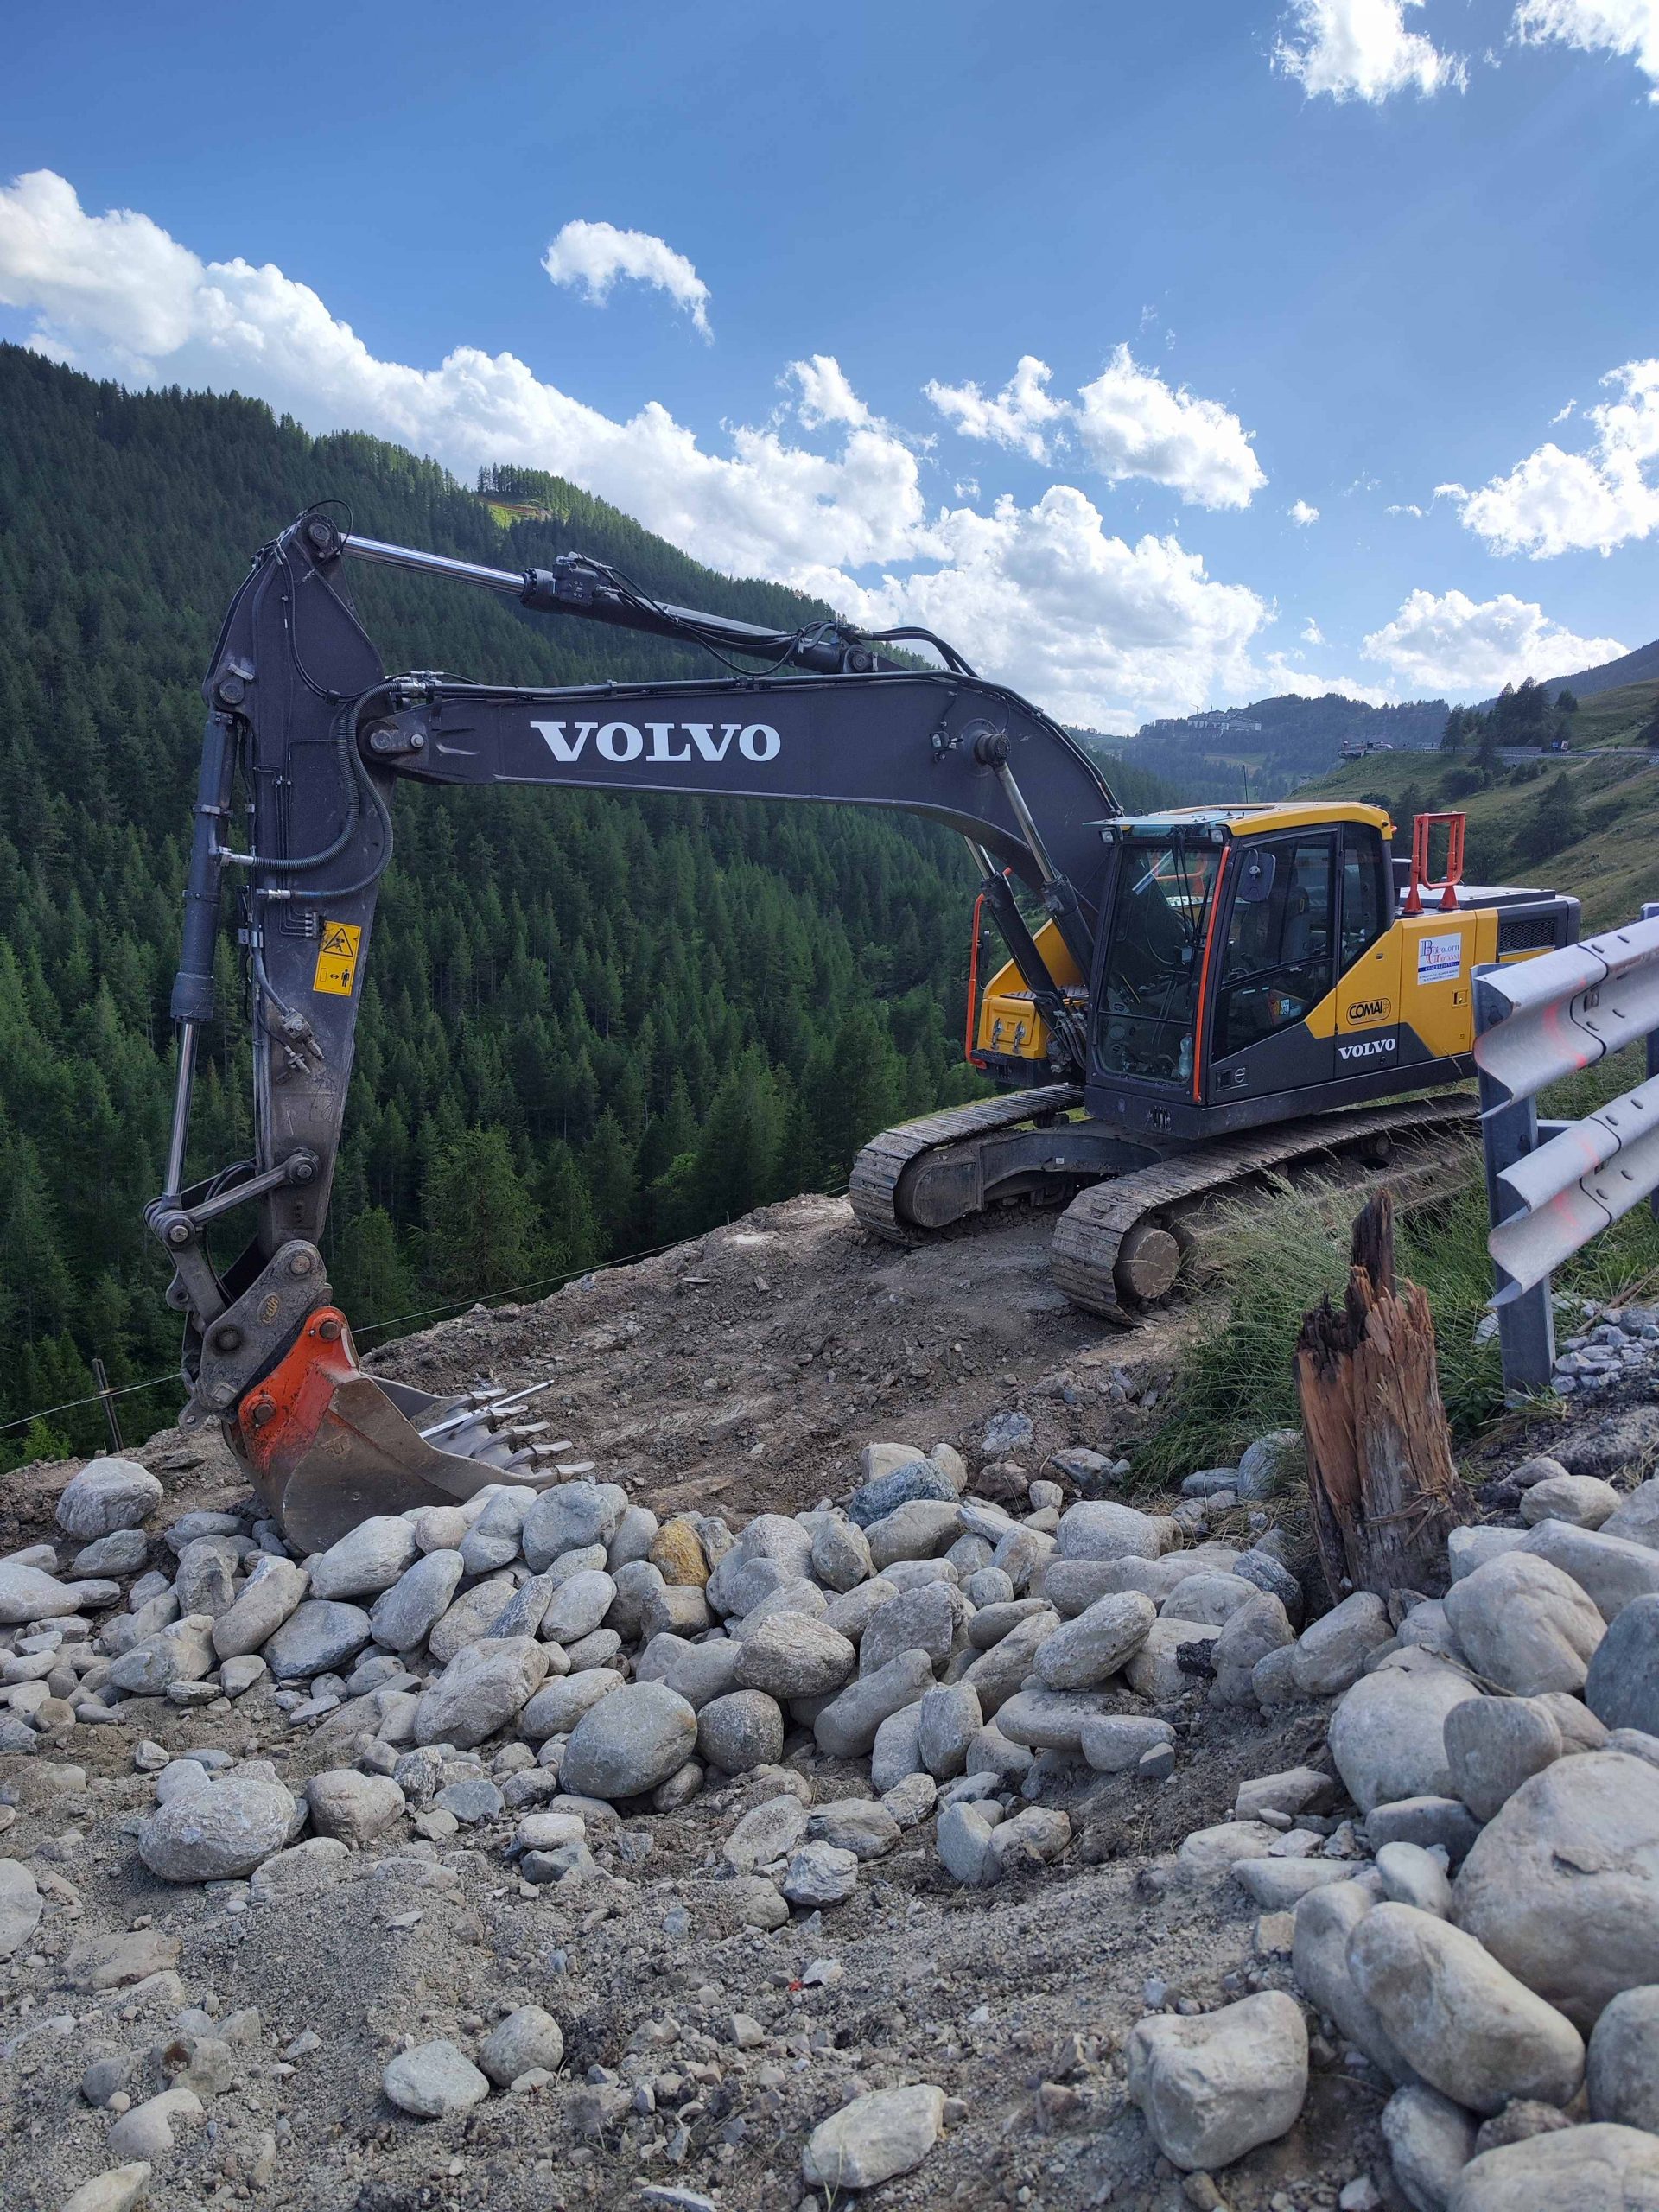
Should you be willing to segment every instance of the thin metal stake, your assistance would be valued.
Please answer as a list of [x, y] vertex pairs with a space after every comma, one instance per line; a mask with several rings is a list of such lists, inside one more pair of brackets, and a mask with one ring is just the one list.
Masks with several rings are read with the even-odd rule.
[[119, 1455], [124, 1449], [115, 1404], [115, 1394], [109, 1382], [105, 1363], [101, 1357], [94, 1357], [91, 1363], [99, 1397], [104, 1407], [112, 1450]]

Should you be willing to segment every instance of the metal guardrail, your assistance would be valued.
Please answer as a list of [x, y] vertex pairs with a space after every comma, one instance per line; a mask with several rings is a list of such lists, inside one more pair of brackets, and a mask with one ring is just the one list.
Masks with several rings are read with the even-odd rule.
[[[1522, 1394], [1548, 1388], [1554, 1364], [1552, 1271], [1619, 1217], [1659, 1191], [1659, 901], [1644, 905], [1642, 920], [1527, 961], [1476, 969], [1476, 1046], [1497, 1313], [1505, 1389]], [[1535, 1099], [1546, 1087], [1642, 1038], [1647, 1041], [1647, 1081], [1577, 1122], [1540, 1122]]]

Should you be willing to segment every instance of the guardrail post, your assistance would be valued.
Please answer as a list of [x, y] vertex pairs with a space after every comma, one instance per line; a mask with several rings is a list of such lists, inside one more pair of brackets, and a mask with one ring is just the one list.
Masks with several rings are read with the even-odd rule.
[[[1551, 1278], [1548, 1278], [1497, 1310], [1502, 1370], [1506, 1395], [1518, 1397], [1548, 1389], [1554, 1363], [1554, 1333]], [[1491, 1224], [1495, 1227], [1520, 1208], [1497, 1179], [1502, 1173], [1534, 1150], [1538, 1141], [1536, 1104], [1533, 1096], [1503, 1103], [1497, 1085], [1483, 1072], [1479, 1083], [1484, 1171]], [[1506, 1016], [1507, 1005], [1482, 977], [1498, 972], [1496, 964], [1475, 969], [1474, 980], [1477, 1034], [1483, 1033]]]
[[[1659, 1075], [1659, 1029], [1648, 1033], [1645, 1042], [1645, 1074], [1649, 1080]], [[1640, 915], [1643, 920], [1659, 918], [1659, 902], [1649, 901], [1643, 904]], [[1650, 1210], [1656, 1218], [1659, 1218], [1659, 1192], [1656, 1192], [1649, 1198]]]

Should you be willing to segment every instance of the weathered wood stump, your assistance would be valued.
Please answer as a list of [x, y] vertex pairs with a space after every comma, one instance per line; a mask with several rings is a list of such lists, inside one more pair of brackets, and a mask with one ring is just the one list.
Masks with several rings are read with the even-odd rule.
[[1325, 1574], [1334, 1598], [1361, 1587], [1385, 1596], [1402, 1588], [1435, 1593], [1446, 1584], [1446, 1541], [1451, 1529], [1471, 1518], [1474, 1507], [1453, 1462], [1449, 1429], [1439, 1390], [1433, 1326], [1427, 1298], [1420, 1287], [1395, 1280], [1392, 1200], [1385, 1189], [1371, 1199], [1355, 1222], [1348, 1287], [1340, 1312], [1328, 1297], [1306, 1315], [1294, 1355], [1306, 1448], [1312, 1518]]

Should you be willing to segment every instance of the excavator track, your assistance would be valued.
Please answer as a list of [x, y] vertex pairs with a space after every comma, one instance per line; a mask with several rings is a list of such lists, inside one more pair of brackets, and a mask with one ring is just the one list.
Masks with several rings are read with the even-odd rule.
[[849, 1179], [849, 1196], [858, 1225], [889, 1243], [908, 1245], [917, 1242], [918, 1230], [900, 1218], [898, 1186], [906, 1167], [930, 1151], [1034, 1122], [1039, 1125], [1082, 1105], [1083, 1093], [1077, 1086], [1056, 1084], [976, 1102], [929, 1116], [877, 1135], [860, 1152]]
[[[1090, 1187], [1073, 1200], [1056, 1224], [1050, 1267], [1057, 1285], [1074, 1305], [1125, 1326], [1135, 1325], [1174, 1288], [1178, 1277], [1200, 1273], [1205, 1229], [1215, 1227], [1217, 1203], [1249, 1196], [1256, 1179], [1307, 1167], [1340, 1172], [1344, 1166], [1361, 1165], [1365, 1180], [1400, 1182], [1406, 1195], [1417, 1203], [1451, 1185], [1446, 1162], [1427, 1151], [1433, 1140], [1473, 1123], [1478, 1109], [1472, 1096], [1453, 1096], [1394, 1103], [1376, 1109], [1313, 1116], [1211, 1143]], [[1395, 1146], [1408, 1149], [1390, 1165], [1389, 1153]]]

